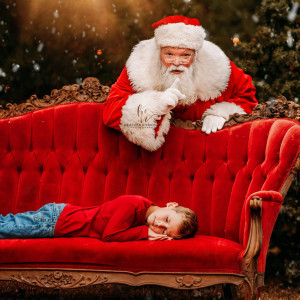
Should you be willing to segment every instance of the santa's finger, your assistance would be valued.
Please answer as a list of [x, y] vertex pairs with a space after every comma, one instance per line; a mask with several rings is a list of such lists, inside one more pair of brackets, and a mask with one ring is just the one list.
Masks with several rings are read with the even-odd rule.
[[208, 120], [207, 126], [205, 132], [206, 134], [210, 134], [212, 131], [212, 124], [211, 119], [209, 122]]
[[218, 125], [218, 121], [214, 121], [212, 125], [211, 131], [214, 133], [217, 131]]
[[184, 99], [187, 97], [177, 89], [173, 88], [169, 88], [169, 90], [172, 94], [176, 95], [178, 99]]
[[170, 93], [170, 95], [169, 95], [167, 103], [170, 104], [168, 103], [174, 104], [172, 103], [177, 103], [178, 101], [178, 97], [174, 94]]
[[206, 132], [207, 126], [207, 120], [208, 119], [204, 118], [202, 127], [201, 131], [202, 129], [202, 132]]
[[222, 129], [224, 124], [225, 123], [223, 119], [220, 119], [219, 122], [218, 126], [218, 130]]
[[179, 78], [177, 77], [174, 81], [172, 85], [171, 84], [171, 88], [176, 88], [177, 90], [179, 82]]

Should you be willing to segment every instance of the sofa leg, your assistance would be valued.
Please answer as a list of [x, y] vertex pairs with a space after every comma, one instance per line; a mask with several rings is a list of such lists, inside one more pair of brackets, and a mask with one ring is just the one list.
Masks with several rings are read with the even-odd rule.
[[261, 219], [262, 211], [262, 198], [255, 196], [250, 200], [250, 209], [251, 219], [250, 226], [248, 243], [244, 254], [243, 261], [244, 268], [245, 274], [245, 278], [243, 282], [240, 287], [240, 289], [245, 299], [257, 299], [257, 290], [259, 282], [260, 277], [257, 271], [257, 266], [258, 264], [257, 259], [260, 253], [262, 245], [262, 223]]
[[239, 285], [234, 285], [230, 284], [230, 285], [227, 284], [222, 287], [223, 289], [224, 299], [229, 300], [229, 299], [236, 300], [236, 299], [243, 300], [254, 300], [258, 299], [257, 293], [255, 291], [255, 287], [252, 286], [248, 279], [246, 279]]
[[242, 284], [236, 287], [236, 297], [235, 295], [233, 299], [237, 299], [252, 300], [257, 300], [258, 298], [257, 287], [254, 283], [254, 285], [251, 284], [249, 280], [245, 278], [245, 279]]

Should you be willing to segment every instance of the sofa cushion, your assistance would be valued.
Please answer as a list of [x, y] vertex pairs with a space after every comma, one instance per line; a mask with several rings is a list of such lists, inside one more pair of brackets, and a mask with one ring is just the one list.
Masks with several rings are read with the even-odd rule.
[[32, 267], [59, 267], [64, 268], [114, 270], [137, 272], [148, 271], [173, 272], [211, 272], [234, 273], [241, 273], [241, 257], [243, 249], [240, 244], [226, 239], [208, 236], [201, 236], [197, 235], [195, 238], [184, 240], [160, 241], [139, 241], [119, 243], [120, 242], [105, 243], [97, 239], [91, 238], [65, 238], [20, 240], [16, 239], [6, 240], [0, 240], [0, 247], [1, 251], [0, 264], [1, 268]]

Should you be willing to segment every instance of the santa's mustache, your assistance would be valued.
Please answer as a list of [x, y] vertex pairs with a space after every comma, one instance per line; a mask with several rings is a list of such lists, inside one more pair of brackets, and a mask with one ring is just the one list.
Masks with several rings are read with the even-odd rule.
[[185, 72], [188, 68], [181, 65], [178, 66], [172, 65], [168, 68], [167, 69], [168, 72], [177, 71], [181, 71]]

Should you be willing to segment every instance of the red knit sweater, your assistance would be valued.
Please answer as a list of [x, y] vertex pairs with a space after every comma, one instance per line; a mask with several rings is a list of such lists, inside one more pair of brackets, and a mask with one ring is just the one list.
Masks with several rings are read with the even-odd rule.
[[111, 201], [105, 202], [102, 206], [87, 207], [83, 207], [67, 204], [60, 215], [57, 222], [55, 230], [54, 237], [89, 237], [98, 238], [106, 242], [119, 241], [117, 242], [145, 239], [148, 237], [148, 226], [146, 225], [146, 213], [148, 209], [153, 203], [149, 200], [141, 196], [133, 195], [124, 195], [126, 196], [121, 196]]

